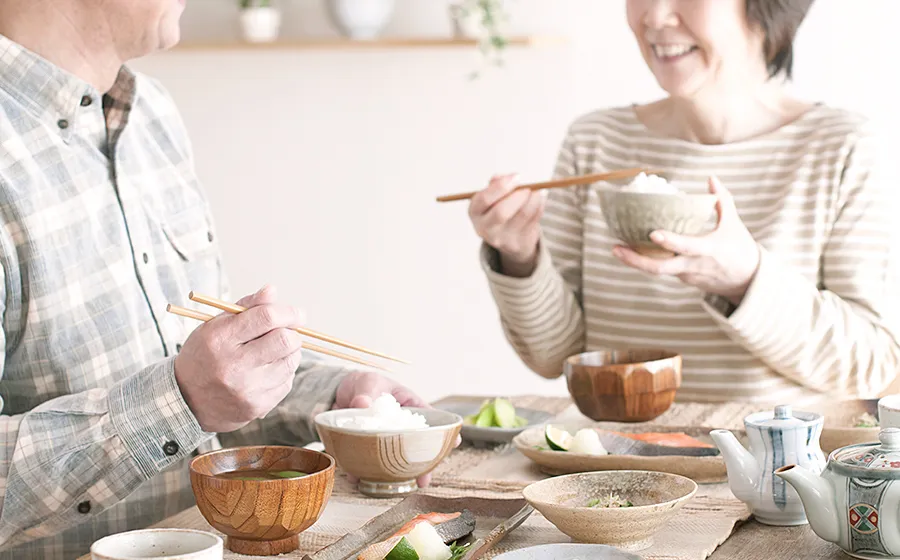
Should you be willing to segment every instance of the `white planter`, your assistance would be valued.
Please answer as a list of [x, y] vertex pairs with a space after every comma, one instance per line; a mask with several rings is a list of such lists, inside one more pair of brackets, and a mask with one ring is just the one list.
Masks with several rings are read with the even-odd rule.
[[240, 23], [243, 37], [247, 42], [256, 43], [271, 42], [277, 39], [279, 33], [281, 21], [281, 14], [275, 7], [255, 7], [253, 8], [243, 9], [240, 14]]
[[344, 35], [356, 40], [368, 40], [375, 39], [389, 22], [394, 12], [395, 0], [326, 0], [332, 20]]
[[469, 39], [478, 39], [485, 35], [485, 30], [482, 24], [482, 13], [476, 12], [467, 14], [457, 5], [451, 5], [449, 9], [455, 37]]

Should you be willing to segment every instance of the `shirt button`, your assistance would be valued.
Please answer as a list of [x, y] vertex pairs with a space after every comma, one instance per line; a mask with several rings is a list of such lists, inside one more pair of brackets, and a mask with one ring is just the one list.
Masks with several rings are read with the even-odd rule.
[[163, 450], [166, 455], [171, 456], [176, 455], [179, 451], [179, 445], [174, 441], [168, 441], [163, 446]]
[[176, 351], [179, 352], [182, 350], [182, 344], [178, 343], [176, 345]]
[[91, 510], [91, 503], [88, 501], [83, 501], [77, 505], [77, 511], [82, 514], [88, 514]]
[[149, 263], [149, 257], [147, 253], [143, 253], [142, 257], [145, 264]]
[[208, 233], [208, 240], [209, 242], [213, 242], [214, 238], [214, 236], [212, 232], [210, 230]]
[[60, 119], [57, 124], [60, 129], [66, 129], [70, 126], [68, 120], [64, 119]]
[[93, 99], [88, 95], [84, 95], [81, 99], [80, 105], [83, 107], [87, 107], [91, 105], [93, 101]]

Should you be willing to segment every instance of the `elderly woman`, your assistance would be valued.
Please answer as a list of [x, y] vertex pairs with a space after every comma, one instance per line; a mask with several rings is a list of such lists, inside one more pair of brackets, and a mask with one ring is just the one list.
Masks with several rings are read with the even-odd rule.
[[846, 111], [792, 98], [782, 84], [791, 77], [793, 39], [813, 0], [627, 0], [627, 18], [648, 67], [668, 96], [654, 103], [601, 110], [581, 117], [570, 127], [558, 160], [557, 177], [637, 167], [665, 170], [669, 179], [688, 193], [712, 192], [718, 197], [716, 229], [707, 235], [690, 237], [657, 230], [651, 238], [679, 256], [661, 260], [644, 257], [619, 244], [604, 222], [595, 187], [513, 192], [514, 177], [497, 177], [471, 201], [470, 216], [484, 243], [482, 257], [507, 338], [530, 368], [549, 379], [561, 375], [565, 358], [581, 352], [604, 348], [666, 348], [684, 355], [681, 401], [802, 401], [825, 397], [871, 397], [883, 391], [895, 377], [900, 356], [895, 252], [890, 236], [893, 216], [887, 185], [876, 177], [876, 145], [865, 119]]

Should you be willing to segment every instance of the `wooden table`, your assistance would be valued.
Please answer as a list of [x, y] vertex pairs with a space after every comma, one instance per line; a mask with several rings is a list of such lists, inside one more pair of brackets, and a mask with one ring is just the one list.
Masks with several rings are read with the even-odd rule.
[[[846, 560], [847, 556], [836, 546], [818, 538], [808, 526], [784, 528], [764, 526], [751, 519], [736, 528], [733, 534], [709, 558], [713, 560], [769, 560], [775, 558], [799, 560]], [[504, 450], [483, 454], [484, 459], [466, 467], [462, 473], [457, 473], [461, 478], [505, 482], [528, 482], [546, 478], [532, 463], [510, 446]], [[743, 418], [748, 412], [756, 411], [758, 407], [735, 405], [709, 405], [689, 404], [674, 406], [671, 411], [654, 422], [672, 426], [741, 427]], [[591, 423], [570, 406], [556, 416], [556, 421], [572, 426]], [[181, 514], [159, 524], [160, 527], [178, 527], [186, 514]], [[365, 505], [364, 500], [359, 500], [361, 512], [371, 510], [372, 504]], [[727, 493], [727, 485], [712, 485], [713, 490]], [[89, 554], [78, 560], [90, 560]], [[544, 399], [548, 402], [559, 399]], [[439, 401], [435, 406], [440, 406], [443, 401]]]

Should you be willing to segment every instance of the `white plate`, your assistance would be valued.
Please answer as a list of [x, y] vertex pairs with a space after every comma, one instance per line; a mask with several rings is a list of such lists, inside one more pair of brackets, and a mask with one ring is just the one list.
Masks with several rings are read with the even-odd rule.
[[512, 551], [497, 556], [494, 560], [641, 560], [641, 557], [609, 546], [601, 545], [570, 543], [572, 544], [555, 544], [541, 545]]

